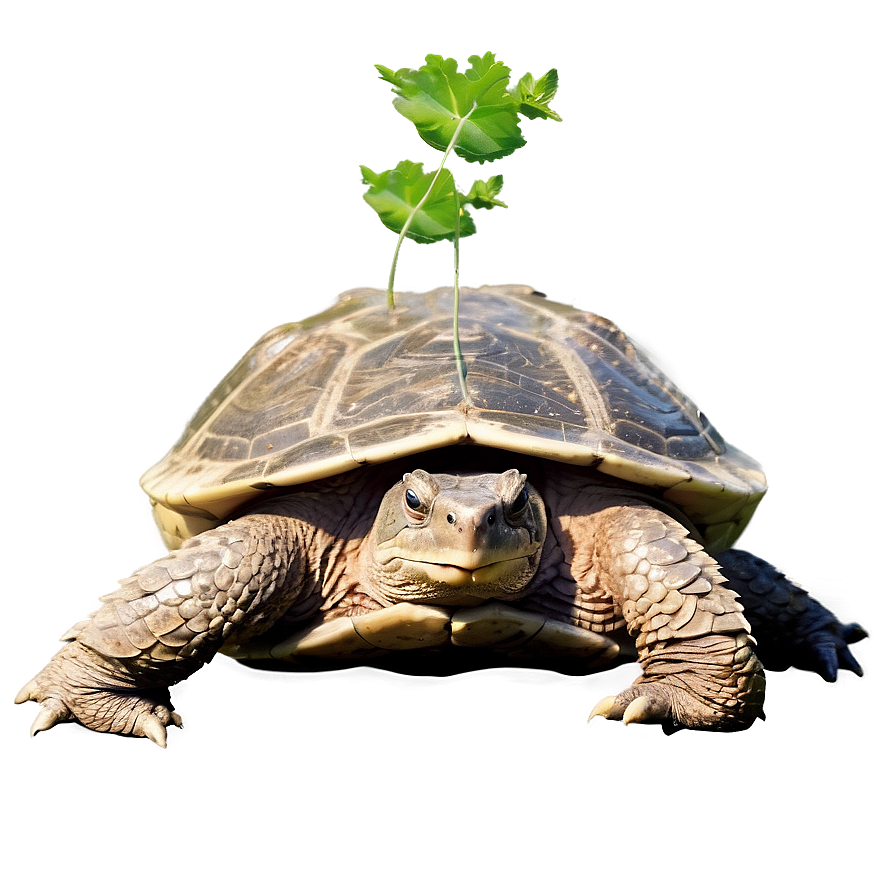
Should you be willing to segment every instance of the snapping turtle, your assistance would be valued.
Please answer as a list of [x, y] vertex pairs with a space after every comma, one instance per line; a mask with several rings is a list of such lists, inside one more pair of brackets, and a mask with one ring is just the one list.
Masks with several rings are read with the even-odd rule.
[[609, 321], [548, 300], [529, 288], [508, 286], [463, 291], [459, 331], [466, 367], [463, 382], [452, 353], [452, 290], [400, 296], [392, 313], [378, 290], [356, 290], [320, 316], [273, 330], [258, 341], [206, 400], [172, 451], [142, 477], [170, 554], [126, 578], [92, 615], [63, 635], [64, 646], [16, 698], [42, 703], [32, 733], [71, 719], [95, 730], [145, 736], [164, 746], [167, 724], [180, 724], [167, 690], [221, 652], [258, 667], [309, 669], [360, 663], [439, 674], [486, 665], [529, 665], [582, 674], [637, 658], [644, 672], [628, 690], [600, 701], [591, 714], [617, 720], [714, 730], [746, 729], [762, 712], [766, 668], [810, 668], [832, 681], [841, 667], [862, 674], [847, 645], [866, 635], [858, 625], [845, 625], [766, 562], [731, 547], [765, 493], [765, 478], [755, 462], [725, 442], [700, 411]]

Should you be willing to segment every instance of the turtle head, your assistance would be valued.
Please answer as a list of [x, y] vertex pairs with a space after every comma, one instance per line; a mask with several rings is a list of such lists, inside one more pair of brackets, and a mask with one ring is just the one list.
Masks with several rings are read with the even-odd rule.
[[492, 598], [512, 600], [528, 585], [537, 570], [546, 531], [546, 515], [543, 500], [515, 468], [500, 474], [432, 474], [420, 469], [406, 475], [384, 495], [371, 535], [370, 572], [379, 591], [391, 600], [473, 606]]

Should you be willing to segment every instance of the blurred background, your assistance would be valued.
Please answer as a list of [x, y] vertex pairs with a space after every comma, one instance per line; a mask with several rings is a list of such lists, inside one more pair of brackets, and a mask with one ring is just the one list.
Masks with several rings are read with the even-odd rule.
[[[87, 3], [4, 4], [0, 16], [0, 287], [3, 295], [5, 630], [2, 676], [8, 864], [37, 876], [105, 880], [137, 893], [202, 884], [225, 892], [282, 880], [313, 892], [567, 892], [625, 883], [691, 893], [814, 886], [814, 892], [887, 892], [880, 874], [891, 837], [871, 807], [893, 800], [893, 724], [885, 683], [893, 591], [892, 372], [896, 173], [894, 13], [885, 2], [499, 3], [483, 0], [440, 6], [207, 2]], [[528, 147], [490, 166], [450, 163], [460, 185], [501, 172], [507, 208], [474, 214], [479, 233], [461, 244], [462, 283], [521, 283], [613, 319], [648, 350], [730, 441], [764, 463], [771, 489], [740, 544], [781, 566], [846, 621], [859, 620], [873, 635], [854, 649], [867, 674], [828, 685], [806, 672], [769, 673], [766, 721], [739, 735], [677, 734], [586, 719], [596, 701], [629, 685], [636, 666], [579, 679], [531, 671], [496, 670], [435, 681], [366, 670], [294, 676], [251, 671], [223, 657], [172, 692], [185, 729], [170, 729], [167, 752], [145, 741], [97, 736], [70, 724], [28, 740], [36, 705], [13, 707], [11, 698], [56, 650], [56, 639], [133, 569], [165, 553], [136, 480], [169, 448], [204, 397], [261, 332], [324, 309], [342, 290], [385, 285], [395, 240], [361, 198], [360, 163], [380, 171], [407, 157], [434, 169], [440, 158], [390, 105], [392, 94], [373, 66], [418, 67], [429, 52], [464, 60], [489, 49], [520, 75], [559, 68], [558, 123], [523, 121]], [[396, 289], [423, 290], [451, 283], [452, 246], [407, 244], [399, 262]]]

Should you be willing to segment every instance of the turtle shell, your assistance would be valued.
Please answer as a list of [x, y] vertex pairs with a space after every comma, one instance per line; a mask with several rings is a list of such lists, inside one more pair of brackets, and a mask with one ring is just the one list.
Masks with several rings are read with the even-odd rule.
[[696, 525], [710, 550], [732, 544], [765, 492], [765, 478], [756, 462], [727, 444], [696, 406], [609, 320], [554, 302], [527, 287], [505, 286], [461, 290], [459, 329], [467, 393], [464, 397], [453, 349], [453, 289], [445, 288], [422, 294], [397, 294], [394, 310], [388, 311], [384, 292], [367, 288], [343, 294], [330, 310], [306, 320], [277, 327], [262, 337], [211, 393], [170, 452], [144, 474], [140, 483], [153, 502], [156, 519], [170, 547], [219, 523], [261, 490], [307, 483], [357, 468], [452, 445], [473, 444], [595, 469], [619, 479], [658, 490]]

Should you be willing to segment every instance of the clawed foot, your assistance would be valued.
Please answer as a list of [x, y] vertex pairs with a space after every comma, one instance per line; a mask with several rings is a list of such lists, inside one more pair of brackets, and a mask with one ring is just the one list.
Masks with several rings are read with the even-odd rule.
[[114, 668], [106, 665], [79, 644], [72, 642], [56, 654], [44, 670], [22, 688], [15, 699], [15, 703], [38, 702], [41, 708], [31, 727], [31, 735], [48, 730], [61, 722], [76, 721], [93, 730], [147, 738], [159, 746], [166, 747], [168, 725], [182, 726], [181, 717], [174, 711], [166, 688], [139, 690], [126, 686], [115, 673]]
[[665, 711], [655, 713], [656, 703], [645, 695], [639, 695], [626, 704], [624, 696], [607, 696], [596, 704], [589, 716], [589, 721], [595, 717], [599, 716], [616, 721], [621, 721], [626, 725], [632, 722], [641, 723], [648, 723], [656, 721], [667, 727], [678, 730], [676, 723], [670, 719]]
[[659, 724], [667, 735], [685, 728], [720, 731], [734, 731], [747, 729], [757, 717], [764, 719], [761, 707], [763, 690], [757, 687], [746, 702], [721, 691], [711, 698], [701, 698], [686, 684], [676, 682], [673, 675], [660, 681], [638, 681], [630, 688], [616, 696], [609, 696], [599, 701], [590, 714], [589, 721], [597, 716], [624, 723]]
[[826, 614], [830, 617], [826, 623], [808, 632], [802, 642], [794, 646], [794, 666], [817, 673], [828, 682], [836, 681], [839, 669], [848, 670], [859, 676], [863, 676], [863, 670], [848, 646], [868, 637], [867, 631], [856, 623], [844, 625], [831, 614]]

